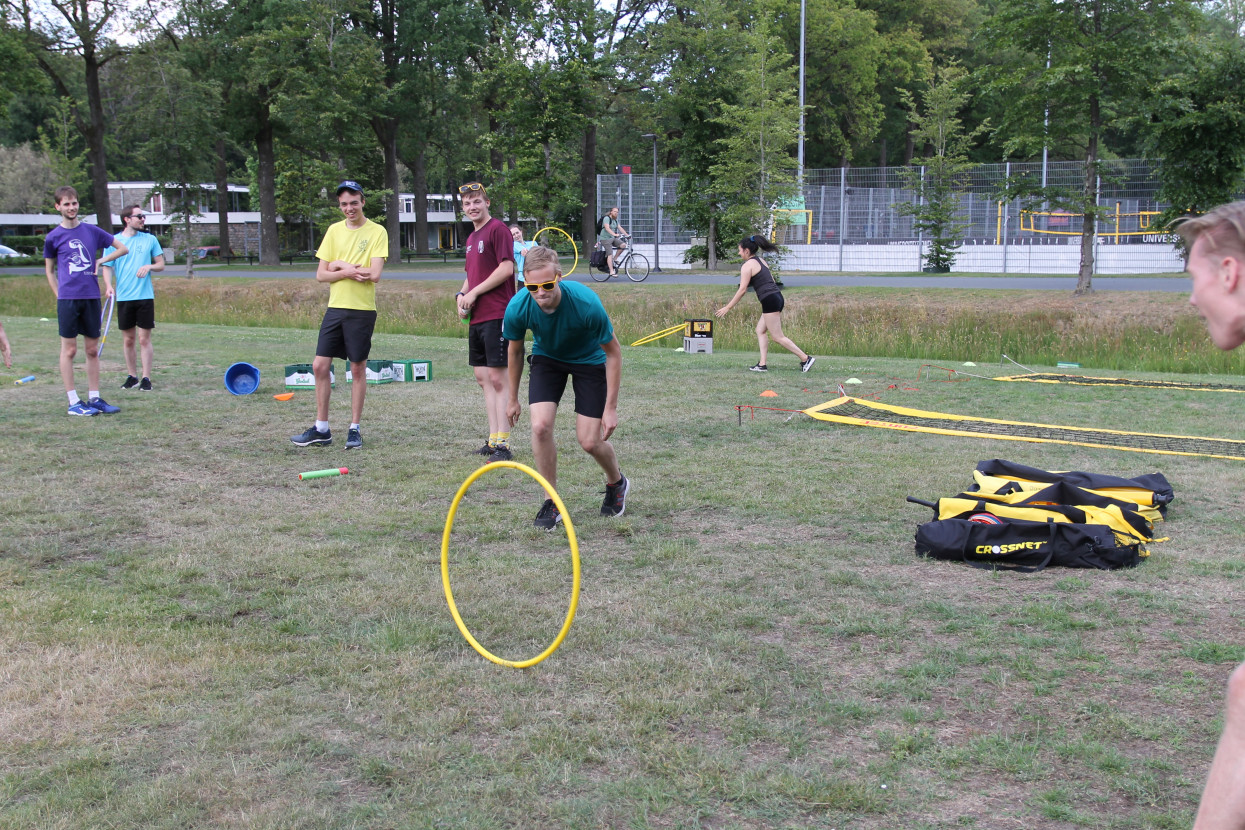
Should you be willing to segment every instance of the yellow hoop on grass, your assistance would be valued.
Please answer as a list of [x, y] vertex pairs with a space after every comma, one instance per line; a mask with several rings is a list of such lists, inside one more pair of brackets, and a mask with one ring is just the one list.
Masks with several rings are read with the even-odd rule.
[[562, 275], [568, 277], [573, 274], [577, 266], [579, 257], [578, 253], [578, 249], [573, 239], [570, 234], [560, 228], [553, 226], [549, 226], [539, 230], [533, 235], [532, 240], [536, 241], [538, 236], [542, 233], [550, 230], [559, 232], [565, 236], [572, 246], [574, 256], [574, 260], [571, 268]]
[[[520, 463], [509, 461], [501, 461], [485, 465], [470, 475], [456, 493], [448, 513], [442, 539], [441, 560], [441, 571], [444, 590], [450, 611], [458, 628], [470, 645], [481, 655], [494, 663], [515, 668], [527, 668], [537, 664], [552, 654], [562, 643], [568, 633], [576, 612], [579, 595], [581, 570], [577, 540], [571, 520], [561, 499], [550, 483], [534, 469]], [[455, 516], [460, 503], [470, 486], [486, 472], [499, 468], [513, 468], [526, 473], [537, 481], [556, 505], [562, 517], [562, 523], [566, 528], [572, 560], [573, 580], [571, 599], [567, 615], [560, 631], [550, 646], [534, 658], [520, 661], [511, 661], [496, 656], [483, 647], [473, 636], [464, 623], [453, 599], [449, 576], [449, 541]]]
[[687, 324], [681, 323], [666, 329], [662, 330], [650, 335], [644, 337], [630, 344], [632, 347], [646, 344], [670, 335], [684, 329]]

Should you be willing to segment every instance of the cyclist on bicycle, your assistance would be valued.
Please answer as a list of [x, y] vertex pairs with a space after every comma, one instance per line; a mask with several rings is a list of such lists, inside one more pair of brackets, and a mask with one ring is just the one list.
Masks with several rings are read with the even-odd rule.
[[627, 232], [618, 222], [619, 206], [612, 206], [601, 221], [598, 242], [606, 249], [609, 273], [612, 278], [618, 276], [614, 260], [626, 245]]

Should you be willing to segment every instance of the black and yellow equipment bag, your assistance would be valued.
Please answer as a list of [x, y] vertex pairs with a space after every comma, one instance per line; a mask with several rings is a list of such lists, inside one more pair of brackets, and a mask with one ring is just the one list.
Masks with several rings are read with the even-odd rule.
[[996, 523], [983, 523], [969, 519], [944, 519], [924, 523], [918, 527], [916, 534], [916, 551], [918, 555], [947, 560], [962, 561], [979, 568], [995, 568], [1029, 572], [1039, 571], [1048, 566], [1101, 569], [1105, 570], [1135, 566], [1140, 562], [1139, 545], [1119, 545], [1112, 529], [1101, 525], [1013, 520]]

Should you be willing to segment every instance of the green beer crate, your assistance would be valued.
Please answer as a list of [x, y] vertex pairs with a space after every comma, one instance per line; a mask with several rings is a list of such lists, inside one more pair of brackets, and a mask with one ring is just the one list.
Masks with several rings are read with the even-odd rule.
[[430, 382], [432, 378], [432, 370], [431, 361], [425, 360], [399, 360], [393, 362], [394, 381], [399, 382]]
[[[286, 390], [307, 389], [315, 389], [315, 381], [312, 364], [294, 364], [285, 366], [285, 386]], [[335, 373], [330, 363], [330, 375], [331, 385], [335, 385]]]
[[[368, 360], [365, 368], [366, 383], [375, 385], [392, 383], [394, 379], [393, 368], [393, 360]], [[351, 370], [347, 369], [346, 377], [347, 383], [353, 382]]]

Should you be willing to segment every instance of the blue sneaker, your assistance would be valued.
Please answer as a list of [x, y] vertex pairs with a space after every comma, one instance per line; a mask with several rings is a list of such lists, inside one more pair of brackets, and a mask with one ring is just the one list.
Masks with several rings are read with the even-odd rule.
[[94, 416], [100, 414], [98, 410], [92, 407], [85, 402], [80, 401], [77, 403], [68, 407], [67, 415], [76, 416]]
[[120, 412], [120, 408], [109, 404], [99, 397], [88, 399], [86, 405], [94, 409], [101, 414], [114, 414]]

